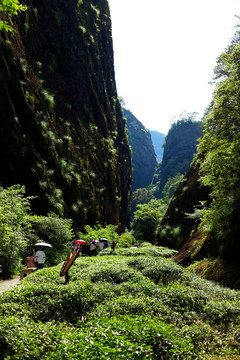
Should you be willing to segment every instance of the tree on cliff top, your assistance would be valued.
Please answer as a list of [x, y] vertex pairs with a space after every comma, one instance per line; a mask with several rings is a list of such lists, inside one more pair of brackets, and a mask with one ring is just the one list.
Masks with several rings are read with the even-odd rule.
[[202, 133], [201, 124], [203, 123], [200, 121], [195, 121], [196, 113], [191, 114], [187, 113], [188, 114], [181, 114], [177, 122], [173, 123], [165, 139], [163, 158], [162, 163], [159, 169], [159, 178], [154, 180], [160, 181], [159, 192], [160, 197], [166, 183], [170, 178], [174, 178], [176, 175], [180, 174], [184, 175], [189, 168], [196, 150], [197, 143], [197, 139], [201, 137]]

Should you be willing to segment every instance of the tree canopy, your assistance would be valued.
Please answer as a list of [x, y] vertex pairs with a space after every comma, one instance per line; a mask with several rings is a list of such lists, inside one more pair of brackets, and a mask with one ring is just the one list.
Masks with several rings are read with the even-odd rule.
[[240, 44], [235, 43], [226, 50], [219, 58], [217, 66], [215, 79], [217, 80], [213, 104], [205, 120], [204, 135], [198, 147], [199, 152], [197, 157], [201, 170], [201, 180], [204, 185], [210, 186], [213, 201], [211, 207], [202, 211], [202, 223], [214, 236], [219, 242], [219, 248], [221, 253], [234, 255], [239, 247], [238, 243], [239, 224], [233, 223], [233, 219], [239, 217], [239, 205], [240, 195], [239, 191], [240, 181], [240, 77]]

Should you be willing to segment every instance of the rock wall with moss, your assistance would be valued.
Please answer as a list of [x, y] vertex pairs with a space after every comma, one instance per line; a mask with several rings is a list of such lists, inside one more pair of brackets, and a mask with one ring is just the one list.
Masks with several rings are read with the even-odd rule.
[[76, 227], [82, 229], [85, 224], [93, 225], [98, 222], [104, 225], [109, 223], [116, 224], [122, 229], [129, 224], [132, 173], [131, 166], [131, 155], [120, 103], [117, 96], [114, 71], [110, 13], [107, 0], [67, 0], [26, 0], [28, 10], [12, 20], [13, 32], [0, 32], [0, 74], [1, 78], [0, 97], [0, 160], [1, 164], [0, 183], [5, 187], [18, 183], [26, 186], [27, 195], [37, 195], [33, 205], [35, 212], [44, 214], [53, 211], [63, 216], [72, 218]]

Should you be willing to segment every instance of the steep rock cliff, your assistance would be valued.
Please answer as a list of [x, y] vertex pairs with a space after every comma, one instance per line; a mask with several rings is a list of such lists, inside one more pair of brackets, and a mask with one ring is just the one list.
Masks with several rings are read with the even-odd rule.
[[[215, 232], [207, 232], [201, 226], [199, 229], [199, 220], [197, 217], [191, 218], [186, 214], [193, 214], [195, 208], [202, 202], [207, 209], [211, 203], [210, 188], [201, 185], [199, 181], [199, 165], [193, 164], [179, 185], [171, 201], [159, 227], [157, 235], [157, 245], [162, 246], [166, 246], [178, 250], [178, 254], [172, 259], [177, 263], [187, 266], [195, 272], [203, 277], [217, 282], [225, 286], [236, 289], [240, 289], [239, 241], [234, 242], [233, 235], [229, 237], [226, 245], [222, 239], [216, 238]], [[230, 222], [226, 221], [226, 226], [228, 226], [230, 235], [239, 229], [239, 206], [236, 205], [234, 215]]]
[[187, 172], [177, 188], [159, 227], [157, 235], [157, 241], [158, 245], [165, 246], [179, 250], [189, 238], [193, 230], [196, 229], [196, 220], [189, 217], [187, 214], [191, 214], [194, 212], [194, 208], [202, 201], [210, 202], [209, 193], [209, 188], [201, 186], [199, 179], [199, 166], [193, 164]]
[[189, 120], [182, 120], [173, 124], [170, 129], [166, 137], [164, 147], [163, 157], [161, 165], [159, 166], [153, 179], [153, 183], [159, 182], [159, 192], [158, 196], [161, 196], [163, 190], [166, 183], [168, 179], [173, 178], [178, 174], [184, 175], [188, 170], [192, 161], [194, 153], [196, 152], [197, 140], [202, 134], [201, 129], [201, 122], [198, 122]]
[[164, 144], [166, 135], [155, 130], [150, 130], [149, 128], [149, 131], [151, 135], [153, 146], [156, 154], [157, 162], [158, 162], [162, 161], [163, 153], [164, 150], [163, 145]]
[[147, 187], [151, 183], [155, 168], [157, 164], [155, 151], [152, 142], [151, 135], [137, 118], [128, 110], [124, 109], [124, 116], [127, 120], [127, 130], [129, 142], [131, 146], [132, 152], [133, 174], [133, 190], [140, 188]]
[[18, 183], [26, 186], [27, 195], [38, 195], [33, 205], [37, 213], [46, 213], [52, 210], [63, 216], [72, 218], [76, 227], [82, 229], [85, 224], [93, 225], [97, 221], [104, 225], [110, 223], [117, 224], [121, 230], [129, 224], [131, 189], [131, 157], [121, 107], [117, 97], [113, 64], [113, 53], [111, 33], [111, 23], [108, 2], [104, 0], [75, 1], [49, 0], [26, 0], [28, 10], [16, 19], [13, 25], [15, 33], [0, 32], [0, 73], [1, 77], [0, 98], [0, 157], [1, 165], [0, 182], [4, 187]]

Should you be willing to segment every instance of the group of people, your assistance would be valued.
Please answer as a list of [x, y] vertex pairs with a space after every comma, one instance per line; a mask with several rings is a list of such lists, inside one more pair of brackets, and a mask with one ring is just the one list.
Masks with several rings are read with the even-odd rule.
[[41, 249], [40, 249], [35, 253], [35, 257], [33, 254], [30, 254], [27, 258], [26, 266], [27, 268], [31, 268], [36, 267], [37, 271], [38, 269], [42, 269], [44, 266], [45, 261], [46, 257], [45, 252]]
[[103, 250], [104, 249], [108, 247], [108, 243], [107, 242], [103, 242], [96, 240], [92, 240], [90, 243], [90, 255], [93, 256], [97, 255], [98, 252]]
[[112, 250], [115, 250], [116, 244], [114, 240], [113, 240], [111, 244], [107, 241], [101, 241], [101, 238], [100, 241], [96, 240], [92, 240], [90, 244], [90, 255], [95, 255], [99, 252], [108, 247], [111, 246]]
[[[43, 269], [46, 257], [45, 252], [41, 249], [40, 249], [36, 251], [35, 256], [34, 254], [30, 254], [27, 258], [26, 264], [26, 268], [32, 268], [36, 267], [37, 271], [39, 269]], [[105, 241], [101, 241], [101, 238], [100, 241], [96, 240], [92, 240], [90, 244], [90, 255], [97, 255], [98, 252], [110, 246], [111, 246], [112, 250], [116, 250], [115, 249], [116, 244], [114, 240], [111, 244], [105, 239]], [[76, 250], [81, 246], [82, 248], [82, 244], [75, 242], [74, 245], [75, 245], [74, 250]]]

